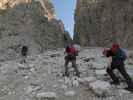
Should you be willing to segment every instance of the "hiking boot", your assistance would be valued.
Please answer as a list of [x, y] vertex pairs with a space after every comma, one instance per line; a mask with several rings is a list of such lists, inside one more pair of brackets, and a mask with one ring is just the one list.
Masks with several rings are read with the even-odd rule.
[[69, 77], [69, 73], [67, 72], [66, 71], [63, 75], [63, 77]]
[[111, 85], [120, 85], [120, 82], [116, 82], [112, 81], [114, 82], [110, 82]]
[[76, 76], [79, 77], [80, 77], [80, 72], [76, 73]]
[[128, 91], [133, 92], [133, 87], [129, 88], [131, 87], [126, 87], [128, 88], [123, 88]]

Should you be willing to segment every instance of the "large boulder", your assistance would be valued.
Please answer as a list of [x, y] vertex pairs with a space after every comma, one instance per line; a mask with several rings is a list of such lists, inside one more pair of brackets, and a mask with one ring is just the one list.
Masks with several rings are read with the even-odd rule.
[[111, 95], [111, 85], [107, 82], [98, 80], [94, 82], [91, 82], [89, 85], [89, 86], [94, 93], [98, 96], [107, 96]]

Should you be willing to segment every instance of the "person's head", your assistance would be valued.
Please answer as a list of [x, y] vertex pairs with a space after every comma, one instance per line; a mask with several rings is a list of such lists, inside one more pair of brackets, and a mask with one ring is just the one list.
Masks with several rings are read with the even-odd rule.
[[69, 46], [73, 46], [74, 44], [74, 42], [72, 40], [69, 44]]
[[115, 31], [111, 33], [114, 35], [116, 35], [118, 33]]
[[111, 48], [112, 52], [115, 53], [117, 52], [120, 47], [121, 46], [117, 43], [114, 43]]

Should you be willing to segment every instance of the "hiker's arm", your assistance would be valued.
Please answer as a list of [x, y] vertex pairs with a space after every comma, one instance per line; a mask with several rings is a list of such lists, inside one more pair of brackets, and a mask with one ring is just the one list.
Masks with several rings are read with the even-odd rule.
[[66, 54], [66, 48], [64, 51], [64, 54]]
[[113, 54], [111, 50], [107, 50], [106, 53], [106, 57], [110, 57], [114, 55]]
[[68, 50], [67, 47], [64, 51], [64, 54], [66, 54]]

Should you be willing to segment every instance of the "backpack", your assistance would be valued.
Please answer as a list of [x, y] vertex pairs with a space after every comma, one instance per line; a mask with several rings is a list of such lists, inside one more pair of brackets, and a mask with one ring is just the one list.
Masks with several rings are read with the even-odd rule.
[[122, 49], [120, 47], [119, 53], [120, 51], [120, 57], [122, 61], [125, 61], [127, 58], [126, 52]]
[[72, 46], [68, 46], [66, 49], [67, 54], [70, 56], [76, 56], [76, 49]]

